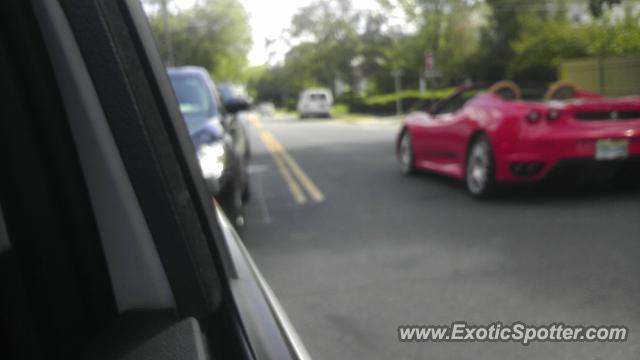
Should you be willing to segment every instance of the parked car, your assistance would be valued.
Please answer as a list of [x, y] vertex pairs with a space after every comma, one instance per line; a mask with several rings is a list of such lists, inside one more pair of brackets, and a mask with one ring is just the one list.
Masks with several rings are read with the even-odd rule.
[[207, 183], [210, 194], [217, 199], [228, 217], [238, 229], [244, 225], [244, 201], [248, 199], [249, 185], [247, 167], [250, 155], [247, 131], [241, 117], [240, 110], [249, 110], [249, 103], [238, 98], [228, 97], [226, 103], [222, 103], [214, 83], [205, 68], [188, 66], [168, 69], [169, 76], [198, 158], [202, 173]]
[[429, 112], [423, 111], [412, 113], [406, 118], [397, 138], [396, 149], [402, 172], [409, 175], [417, 169], [431, 170], [445, 175], [464, 180], [470, 193], [476, 196], [490, 195], [498, 183], [539, 181], [547, 176], [554, 170], [569, 166], [605, 168], [610, 171], [638, 170], [640, 155], [640, 98], [605, 98], [591, 92], [580, 91], [570, 86], [555, 87], [549, 90], [545, 101], [522, 101], [520, 88], [512, 82], [500, 82], [486, 91], [478, 93], [477, 89], [463, 88], [451, 97], [435, 105]]
[[330, 90], [322, 88], [316, 89], [307, 89], [300, 94], [299, 100], [297, 105], [297, 109], [300, 118], [304, 118], [314, 116], [331, 117], [331, 107], [333, 103], [333, 98]]
[[224, 82], [217, 85], [219, 94], [222, 100], [225, 104], [240, 103], [248, 103], [250, 108], [253, 103], [253, 99], [248, 93], [246, 88], [242, 85], [237, 83], [229, 82]]
[[208, 194], [190, 138], [141, 5], [138, 1], [116, 0], [31, 0], [6, 0], [0, 13], [0, 83], [4, 97], [0, 117], [11, 121], [0, 121], [0, 210], [0, 359], [309, 359], [306, 352], [278, 302], [225, 215]]

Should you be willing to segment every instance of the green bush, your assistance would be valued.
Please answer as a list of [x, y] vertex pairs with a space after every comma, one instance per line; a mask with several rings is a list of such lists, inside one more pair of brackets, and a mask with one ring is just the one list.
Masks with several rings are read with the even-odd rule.
[[403, 90], [397, 95], [395, 93], [376, 95], [363, 98], [357, 98], [349, 96], [343, 96], [336, 100], [338, 103], [346, 105], [351, 113], [358, 113], [378, 115], [391, 115], [396, 113], [396, 98], [399, 96], [402, 103], [403, 111], [408, 112], [428, 107], [441, 100], [450, 96], [455, 93], [456, 88], [444, 88], [446, 89], [430, 90], [423, 93], [417, 90]]
[[362, 100], [366, 105], [378, 105], [382, 104], [395, 103], [397, 96], [399, 95], [402, 100], [411, 99], [429, 100], [431, 101], [443, 99], [450, 96], [456, 92], [456, 88], [446, 88], [437, 90], [427, 91], [423, 93], [417, 90], [404, 90], [397, 95], [394, 93], [370, 96]]

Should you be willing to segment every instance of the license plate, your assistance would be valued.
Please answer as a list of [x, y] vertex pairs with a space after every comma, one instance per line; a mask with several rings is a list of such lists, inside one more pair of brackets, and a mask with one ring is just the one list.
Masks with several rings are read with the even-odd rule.
[[596, 142], [596, 149], [595, 158], [598, 160], [610, 160], [627, 158], [629, 154], [628, 152], [629, 142], [628, 140], [621, 140], [601, 139]]

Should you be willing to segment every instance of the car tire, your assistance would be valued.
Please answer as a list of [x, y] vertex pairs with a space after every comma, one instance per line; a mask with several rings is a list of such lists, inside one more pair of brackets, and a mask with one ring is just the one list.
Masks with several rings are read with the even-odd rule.
[[412, 142], [411, 136], [408, 130], [404, 130], [400, 138], [398, 145], [398, 159], [402, 173], [408, 176], [414, 174], [416, 170], [415, 165], [415, 157]]
[[490, 142], [486, 135], [482, 134], [473, 139], [468, 148], [465, 164], [465, 182], [468, 192], [475, 197], [482, 198], [486, 198], [493, 194], [495, 187], [495, 163], [493, 153]]
[[227, 217], [234, 227], [239, 232], [243, 229], [245, 222], [244, 211], [243, 190], [241, 186], [234, 182], [223, 192], [219, 198], [219, 202]]

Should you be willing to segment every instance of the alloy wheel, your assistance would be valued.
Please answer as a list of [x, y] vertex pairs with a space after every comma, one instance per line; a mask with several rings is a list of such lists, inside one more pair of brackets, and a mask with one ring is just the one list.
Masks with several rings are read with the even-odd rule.
[[466, 178], [467, 185], [470, 192], [475, 195], [481, 195], [486, 191], [491, 180], [491, 155], [489, 145], [484, 139], [482, 139], [474, 143], [467, 159]]

